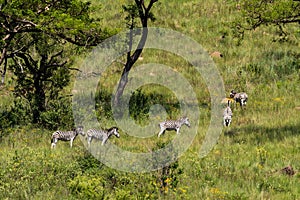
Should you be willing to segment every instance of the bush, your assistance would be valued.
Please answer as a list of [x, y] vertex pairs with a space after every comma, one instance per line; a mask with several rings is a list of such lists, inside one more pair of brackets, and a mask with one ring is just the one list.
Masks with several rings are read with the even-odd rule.
[[72, 194], [76, 195], [79, 199], [104, 199], [105, 195], [105, 182], [102, 178], [97, 175], [92, 176], [90, 175], [79, 175], [81, 176], [77, 176], [72, 180], [68, 183], [68, 185], [72, 193]]
[[[162, 106], [171, 117], [175, 117], [180, 107], [179, 103], [177, 100], [172, 99], [174, 97], [169, 93], [169, 90], [165, 95], [154, 93], [147, 93], [142, 90], [143, 89], [139, 89], [134, 92], [133, 93], [130, 99], [129, 104], [129, 113], [132, 118], [138, 122], [141, 123], [146, 121], [149, 120], [149, 115], [150, 107], [156, 104], [158, 104]], [[170, 98], [173, 101], [169, 101]]]
[[[0, 113], [0, 129], [3, 130], [7, 128], [16, 126], [17, 125], [26, 125], [30, 123], [31, 116], [30, 111], [29, 105], [28, 104], [24, 99], [20, 98], [15, 98], [10, 106], [9, 106], [5, 109], [3, 109]], [[2, 132], [0, 136], [1, 137], [5, 136]]]
[[46, 111], [41, 113], [41, 123], [44, 127], [52, 130], [60, 128], [72, 128], [74, 127], [74, 123], [72, 109], [72, 103], [70, 99], [68, 98], [61, 98], [57, 100], [52, 100], [48, 102], [47, 106]]
[[[67, 188], [64, 187], [67, 181], [77, 175], [78, 167], [75, 162], [70, 162], [69, 158], [61, 156], [62, 157], [57, 156], [62, 152], [57, 153], [49, 151], [49, 148], [36, 150], [35, 148], [26, 147], [22, 147], [9, 152], [6, 150], [5, 154], [6, 154], [5, 160], [0, 167], [0, 199], [31, 199], [40, 193], [47, 194], [47, 192], [53, 192], [58, 194], [62, 192], [65, 193]], [[42, 199], [47, 197], [44, 196]]]

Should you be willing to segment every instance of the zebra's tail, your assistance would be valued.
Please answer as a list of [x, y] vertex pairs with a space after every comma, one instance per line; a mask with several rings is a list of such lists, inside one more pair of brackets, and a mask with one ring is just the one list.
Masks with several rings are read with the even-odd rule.
[[51, 137], [51, 144], [52, 144], [54, 140], [53, 141], [53, 137]]

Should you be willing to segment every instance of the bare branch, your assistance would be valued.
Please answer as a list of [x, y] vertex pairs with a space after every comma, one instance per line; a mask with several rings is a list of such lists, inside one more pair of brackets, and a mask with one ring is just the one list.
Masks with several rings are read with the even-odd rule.
[[67, 69], [72, 70], [73, 70], [81, 72], [81, 70], [77, 68], [68, 67], [70, 68]]
[[19, 65], [21, 69], [21, 73], [25, 72], [24, 71], [24, 69], [22, 65], [19, 61], [20, 60], [18, 60], [14, 57], [12, 57], [12, 59], [15, 63]]
[[65, 61], [61, 63], [50, 64], [45, 67], [49, 68], [53, 68], [62, 67], [68, 62], [66, 61]]
[[159, 1], [157, 0], [151, 0], [146, 10], [147, 16], [149, 13], [149, 12], [153, 6], [155, 2]]
[[51, 57], [48, 63], [51, 63], [55, 57], [61, 56], [63, 52], [63, 50], [62, 50], [57, 53], [51, 56]]
[[33, 64], [34, 66], [35, 62], [32, 57], [28, 54], [20, 52], [18, 53], [15, 54], [15, 55], [21, 58], [22, 58], [25, 63], [26, 67], [32, 72], [35, 73], [36, 71], [36, 69], [32, 66]]
[[5, 80], [5, 76], [7, 69], [7, 59], [5, 58], [3, 72], [2, 71], [2, 76], [1, 83], [4, 84]]
[[0, 67], [1, 65], [4, 61], [4, 60], [6, 57], [7, 52], [7, 48], [3, 48], [2, 53], [0, 59]]

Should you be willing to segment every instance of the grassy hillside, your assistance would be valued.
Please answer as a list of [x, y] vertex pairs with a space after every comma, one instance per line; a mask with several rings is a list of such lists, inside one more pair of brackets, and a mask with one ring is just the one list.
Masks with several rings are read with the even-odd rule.
[[[107, 167], [90, 155], [80, 139], [76, 139], [73, 148], [69, 149], [69, 143], [58, 142], [57, 147], [54, 151], [50, 149], [50, 138], [53, 131], [31, 125], [10, 127], [1, 131], [0, 146], [0, 199], [254, 199], [300, 199], [299, 175], [300, 145], [300, 39], [299, 32], [288, 36], [288, 41], [280, 42], [274, 27], [263, 27], [251, 32], [247, 32], [243, 41], [239, 45], [230, 28], [231, 22], [239, 12], [235, 6], [227, 1], [217, 0], [198, 1], [194, 0], [164, 0], [158, 2], [153, 11], [157, 19], [149, 26], [168, 28], [181, 32], [197, 41], [209, 53], [219, 50], [224, 56], [213, 58], [222, 76], [226, 92], [229, 93], [231, 89], [248, 92], [249, 100], [246, 110], [242, 111], [239, 107], [235, 108], [232, 125], [228, 128], [224, 128], [216, 146], [205, 158], [199, 158], [198, 154], [210, 121], [210, 103], [209, 92], [201, 76], [195, 74], [186, 61], [170, 53], [148, 49], [143, 52], [143, 60], [139, 60], [136, 66], [148, 63], [160, 63], [171, 67], [185, 77], [193, 87], [196, 93], [200, 109], [200, 120], [197, 135], [189, 149], [174, 163], [166, 169], [145, 173], [135, 173], [123, 172]], [[100, 80], [97, 106], [99, 119], [104, 127], [114, 125], [110, 108], [105, 101], [109, 101], [111, 93], [119, 79], [122, 67], [120, 63], [113, 63]], [[171, 131], [159, 138], [155, 136], [144, 139], [132, 137], [121, 130], [119, 139], [113, 137], [110, 141], [123, 149], [134, 152], [147, 152], [161, 148], [173, 139], [176, 133]], [[144, 86], [136, 95], [149, 103], [161, 103], [166, 106], [171, 117], [178, 117], [178, 103], [173, 93], [160, 87]], [[103, 9], [94, 15], [103, 18], [103, 26], [111, 26], [125, 31], [124, 16], [121, 5], [129, 1], [106, 1], [94, 1], [103, 5]], [[0, 109], [4, 110], [9, 107], [12, 100], [11, 90], [12, 82], [1, 89]], [[139, 113], [143, 106], [133, 103], [133, 118], [142, 125], [149, 123], [146, 109]], [[290, 164], [297, 173], [292, 176], [284, 174], [279, 170]], [[80, 58], [77, 63], [77, 67], [85, 60]], [[182, 127], [181, 132], [187, 131], [187, 127]], [[288, 26], [287, 29], [294, 30], [294, 26]], [[160, 132], [158, 127], [153, 132]]]

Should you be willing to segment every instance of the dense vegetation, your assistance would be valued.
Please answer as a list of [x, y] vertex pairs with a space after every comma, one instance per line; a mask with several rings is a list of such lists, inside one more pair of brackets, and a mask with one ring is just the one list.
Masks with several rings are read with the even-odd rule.
[[[198, 153], [210, 121], [210, 105], [209, 92], [201, 76], [196, 75], [186, 61], [166, 52], [147, 49], [142, 53], [143, 59], [138, 60], [135, 66], [147, 63], [162, 63], [183, 74], [193, 87], [200, 103], [200, 120], [197, 135], [189, 149], [174, 163], [162, 169], [145, 173], [134, 173], [124, 172], [109, 168], [90, 155], [81, 141], [77, 137], [71, 150], [68, 143], [59, 142], [54, 152], [50, 148], [50, 137], [55, 128], [67, 129], [73, 126], [70, 94], [74, 85], [70, 84], [62, 90], [63, 96], [52, 102], [47, 102], [48, 110], [42, 114], [43, 123], [32, 123], [30, 104], [24, 97], [12, 95], [17, 88], [16, 75], [12, 69], [7, 71], [5, 85], [1, 85], [0, 130], [0, 199], [7, 199], [300, 199], [299, 175], [300, 145], [299, 131], [300, 127], [300, 41], [299, 24], [288, 23], [283, 26], [259, 26], [253, 31], [243, 31], [243, 40], [236, 38], [236, 21], [241, 22], [241, 16], [250, 12], [241, 12], [241, 8], [247, 9], [247, 5], [241, 5], [235, 1], [209, 0], [202, 2], [194, 0], [171, 0], [157, 2], [152, 10], [156, 20], [149, 23], [149, 26], [168, 28], [181, 32], [197, 41], [210, 53], [218, 51], [224, 56], [213, 58], [223, 78], [226, 93], [233, 89], [247, 92], [250, 98], [246, 110], [242, 111], [238, 107], [234, 109], [234, 115], [231, 127], [224, 129], [215, 148], [205, 158], [199, 158]], [[149, 123], [148, 108], [154, 104], [162, 104], [172, 118], [178, 117], [179, 104], [173, 93], [165, 88], [159, 87], [145, 86], [134, 92], [130, 104], [130, 115], [141, 125]], [[114, 62], [100, 80], [96, 98], [97, 115], [104, 128], [114, 124], [110, 106], [111, 94], [121, 75], [123, 67], [119, 62]], [[119, 139], [113, 138], [109, 141], [124, 149], [133, 152], [146, 152], [164, 147], [174, 136], [176, 132], [170, 132], [159, 139], [155, 136], [143, 139], [132, 137], [121, 131]], [[128, 1], [93, 1], [98, 7], [101, 3], [101, 10], [93, 12], [94, 17], [103, 19], [100, 25], [111, 30], [121, 30], [126, 28], [125, 21], [126, 14], [121, 7]], [[79, 68], [85, 57], [85, 51], [68, 67]], [[291, 165], [296, 173], [290, 176], [280, 169]], [[64, 71], [58, 73], [57, 78], [65, 75]], [[67, 76], [72, 81], [74, 72]], [[267, 7], [273, 1], [264, 1]], [[181, 131], [188, 130], [184, 126]]]

